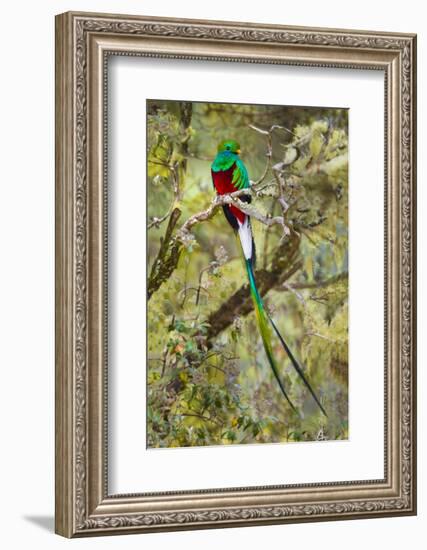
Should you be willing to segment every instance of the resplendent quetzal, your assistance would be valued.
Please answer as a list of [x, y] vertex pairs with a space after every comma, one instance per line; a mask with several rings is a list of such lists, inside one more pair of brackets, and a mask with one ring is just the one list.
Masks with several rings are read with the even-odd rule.
[[[265, 308], [255, 282], [254, 271], [256, 258], [255, 245], [252, 233], [250, 217], [233, 204], [222, 207], [227, 220], [238, 236], [240, 241], [248, 277], [251, 295], [253, 300], [256, 316], [265, 351], [271, 368], [283, 394], [293, 410], [298, 414], [286, 391], [279, 374], [277, 363], [273, 355], [270, 323], [292, 364], [324, 415], [327, 416], [325, 411], [307, 379], [301, 367], [283, 338], [274, 322]], [[211, 170], [214, 187], [220, 196], [250, 187], [250, 182], [247, 170], [240, 156], [240, 145], [234, 140], [230, 139], [222, 141], [218, 146], [217, 154], [211, 166]], [[251, 202], [250, 194], [238, 197], [244, 202]]]

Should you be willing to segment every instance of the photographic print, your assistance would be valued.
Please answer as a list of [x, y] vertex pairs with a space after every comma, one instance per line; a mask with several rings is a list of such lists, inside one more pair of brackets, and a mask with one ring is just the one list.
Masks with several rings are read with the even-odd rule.
[[348, 439], [348, 113], [347, 109], [170, 101], [147, 99], [147, 227], [148, 365], [147, 448], [333, 440]]
[[55, 531], [63, 537], [76, 537], [416, 515], [416, 75], [417, 37], [413, 34], [102, 14], [69, 12], [56, 16], [55, 247]]

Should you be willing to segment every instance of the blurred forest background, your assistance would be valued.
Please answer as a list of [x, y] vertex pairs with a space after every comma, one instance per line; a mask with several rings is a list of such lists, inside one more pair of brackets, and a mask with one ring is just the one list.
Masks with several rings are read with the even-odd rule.
[[[147, 100], [147, 158], [148, 349], [147, 446], [154, 448], [227, 444], [348, 439], [348, 111], [341, 109], [181, 102]], [[263, 299], [285, 339], [303, 366], [329, 417], [324, 417], [297, 376], [278, 341], [273, 339], [274, 350], [289, 397], [301, 413], [299, 418], [287, 404], [270, 369], [257, 328], [239, 245], [216, 200], [209, 169], [221, 139], [237, 139], [252, 183], [252, 204], [257, 217], [252, 223], [257, 250], [256, 280]], [[276, 217], [281, 223], [262, 223]]]

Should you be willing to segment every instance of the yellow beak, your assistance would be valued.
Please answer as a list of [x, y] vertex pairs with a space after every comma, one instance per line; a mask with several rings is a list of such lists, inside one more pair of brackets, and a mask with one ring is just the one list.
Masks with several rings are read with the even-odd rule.
[[241, 150], [239, 149], [235, 151], [237, 152], [235, 153], [240, 154]]

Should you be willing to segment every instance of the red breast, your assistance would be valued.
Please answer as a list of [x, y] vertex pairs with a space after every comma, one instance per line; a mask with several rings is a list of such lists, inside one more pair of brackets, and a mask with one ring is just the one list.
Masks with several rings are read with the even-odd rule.
[[[212, 170], [212, 177], [215, 188], [218, 194], [221, 195], [233, 192], [237, 190], [232, 182], [234, 169], [236, 168], [234, 163], [229, 169], [222, 171], [216, 172]], [[243, 224], [246, 215], [232, 204], [228, 207], [235, 217]]]

